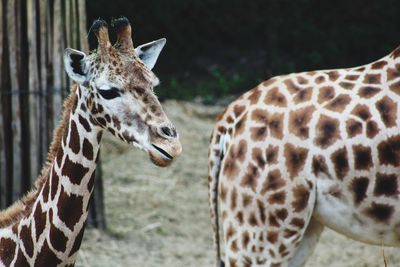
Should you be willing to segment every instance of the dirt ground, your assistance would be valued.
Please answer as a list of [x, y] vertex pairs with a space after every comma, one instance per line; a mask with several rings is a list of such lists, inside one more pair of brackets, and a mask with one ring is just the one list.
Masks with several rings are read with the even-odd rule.
[[[212, 242], [212, 235], [208, 212], [206, 175], [207, 169], [207, 155], [208, 143], [215, 116], [222, 109], [217, 107], [205, 107], [197, 104], [169, 101], [163, 104], [169, 117], [175, 124], [180, 134], [184, 152], [170, 168], [159, 168], [152, 165], [144, 153], [121, 142], [112, 137], [106, 136], [102, 150], [106, 209], [108, 228], [106, 232], [90, 229], [86, 231], [76, 267], [153, 267], [157, 266], [180, 267], [203, 267], [214, 266], [214, 254]], [[313, 267], [373, 267], [384, 266], [382, 253], [385, 252], [389, 267], [399, 266], [400, 256], [396, 249], [371, 246], [352, 241], [326, 228], [315, 251], [306, 266]]]

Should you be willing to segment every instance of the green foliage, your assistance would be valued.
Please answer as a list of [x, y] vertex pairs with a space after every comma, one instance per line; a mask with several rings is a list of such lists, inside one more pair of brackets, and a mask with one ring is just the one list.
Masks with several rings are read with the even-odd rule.
[[221, 99], [233, 94], [238, 94], [243, 91], [243, 88], [250, 88], [250, 86], [254, 86], [254, 82], [248, 77], [243, 75], [235, 74], [231, 76], [222, 73], [218, 70], [213, 70], [208, 77], [193, 81], [179, 81], [176, 77], [170, 78], [169, 83], [162, 83], [159, 88], [156, 88], [156, 92], [159, 98], [162, 100], [169, 98], [184, 100], [192, 100], [196, 96], [200, 97], [202, 103], [211, 105], [217, 103], [219, 99]]

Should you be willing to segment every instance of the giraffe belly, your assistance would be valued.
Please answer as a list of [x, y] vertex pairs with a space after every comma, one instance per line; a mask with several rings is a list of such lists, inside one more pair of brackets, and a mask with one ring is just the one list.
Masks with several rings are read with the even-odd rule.
[[387, 223], [377, 223], [370, 219], [362, 212], [362, 208], [353, 206], [352, 199], [340, 194], [340, 185], [331, 180], [321, 180], [317, 182], [317, 194], [313, 217], [329, 228], [350, 238], [365, 243], [375, 245], [400, 246], [400, 214], [395, 213], [392, 219]]

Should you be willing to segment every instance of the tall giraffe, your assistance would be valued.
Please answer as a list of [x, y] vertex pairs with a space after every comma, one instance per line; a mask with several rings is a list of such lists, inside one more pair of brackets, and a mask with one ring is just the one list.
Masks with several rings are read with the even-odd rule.
[[370, 64], [354, 68], [314, 71], [278, 76], [264, 82], [231, 103], [219, 118], [212, 134], [209, 157], [209, 186], [210, 208], [217, 253], [217, 266], [224, 266], [220, 260], [218, 199], [220, 204], [225, 250], [225, 264], [230, 267], [249, 266], [303, 266], [314, 248], [322, 231], [325, 226], [355, 240], [375, 245], [400, 246], [400, 209], [398, 203], [400, 195], [400, 47], [387, 56]]
[[165, 114], [153, 91], [153, 87], [158, 84], [158, 80], [151, 70], [165, 43], [165, 38], [133, 48], [131, 37], [131, 28], [127, 18], [119, 18], [112, 23], [117, 35], [117, 42], [113, 47], [109, 41], [107, 24], [100, 20], [95, 21], [91, 29], [95, 32], [99, 45], [97, 50], [88, 56], [77, 50], [67, 49], [64, 56], [65, 69], [71, 79], [78, 83], [72, 87], [71, 94], [65, 102], [61, 124], [56, 131], [48, 155], [48, 160], [36, 182], [36, 188], [8, 209], [0, 213], [0, 266], [73, 266], [82, 240], [89, 202], [93, 188], [96, 163], [103, 131], [107, 130], [122, 140], [146, 151], [156, 165], [167, 166], [181, 153], [181, 147], [176, 130]]

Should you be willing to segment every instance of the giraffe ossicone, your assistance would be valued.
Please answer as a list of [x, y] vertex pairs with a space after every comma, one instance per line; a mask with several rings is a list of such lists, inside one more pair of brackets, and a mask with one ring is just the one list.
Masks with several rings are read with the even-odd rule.
[[108, 37], [108, 26], [104, 21], [96, 20], [91, 29], [96, 35], [99, 44], [97, 50], [88, 55], [73, 49], [66, 49], [64, 56], [65, 69], [69, 77], [77, 83], [72, 87], [70, 95], [65, 101], [63, 114], [60, 126], [56, 129], [46, 162], [35, 184], [36, 188], [5, 211], [0, 212], [0, 267], [17, 266], [73, 266], [82, 240], [89, 202], [94, 183], [96, 163], [103, 131], [107, 131], [124, 141], [145, 151], [156, 165], [167, 166], [181, 153], [182, 149], [176, 129], [168, 119], [154, 93], [153, 89], [159, 82], [152, 69], [165, 43], [165, 38], [134, 48], [132, 43], [130, 23], [125, 17], [113, 21], [112, 25], [117, 34], [117, 42], [112, 46]]
[[[400, 211], [398, 203], [400, 192], [400, 47], [384, 58], [363, 66], [343, 69], [314, 71], [278, 76], [264, 82], [232, 102], [218, 119], [212, 135], [209, 154], [209, 192], [210, 210], [217, 253], [217, 266], [239, 267], [244, 266], [303, 266], [314, 248], [322, 231], [325, 226], [358, 241], [376, 245], [400, 246]], [[221, 262], [219, 232], [219, 209], [221, 215], [225, 253], [225, 263]]]

